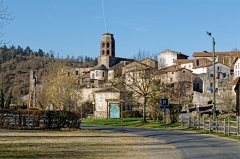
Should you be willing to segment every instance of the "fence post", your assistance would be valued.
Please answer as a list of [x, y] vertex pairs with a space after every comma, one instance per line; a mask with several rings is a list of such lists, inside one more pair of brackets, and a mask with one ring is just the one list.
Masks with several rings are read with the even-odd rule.
[[228, 116], [228, 135], [230, 135], [230, 118]]
[[193, 117], [193, 126], [195, 129], [195, 117]]
[[209, 118], [209, 132], [211, 132], [211, 118]]
[[226, 135], [226, 119], [224, 117], [224, 135]]
[[237, 138], [239, 135], [239, 119], [237, 119]]
[[205, 129], [205, 118], [203, 116], [203, 129]]
[[200, 129], [200, 116], [198, 116], [198, 129]]
[[189, 120], [188, 123], [189, 123], [188, 127], [192, 126], [191, 125], [191, 116], [189, 116]]
[[218, 133], [218, 118], [216, 118], [216, 133]]
[[184, 126], [183, 116], [182, 114], [181, 119], [182, 126]]

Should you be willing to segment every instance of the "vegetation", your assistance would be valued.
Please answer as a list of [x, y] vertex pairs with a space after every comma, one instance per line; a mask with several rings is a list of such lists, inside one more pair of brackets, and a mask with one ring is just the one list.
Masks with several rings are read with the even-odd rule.
[[[83, 120], [82, 123], [85, 124], [90, 125], [107, 126], [120, 126], [128, 127], [145, 128], [164, 128], [164, 124], [163, 121], [156, 121], [149, 119], [151, 118], [147, 118], [145, 119], [149, 122], [144, 123], [142, 122], [142, 118], [140, 117], [136, 118], [123, 118], [122, 120], [120, 119], [96, 119], [88, 118]], [[180, 125], [175, 123], [176, 124], [169, 124], [166, 126], [170, 128], [173, 127], [177, 127]]]
[[43, 77], [47, 75], [53, 67], [55, 65], [60, 65], [68, 67], [77, 67], [94, 66], [98, 60], [88, 57], [84, 57], [80, 56], [76, 58], [72, 57], [63, 58], [61, 59], [53, 57], [55, 53], [52, 51], [45, 53], [43, 50], [33, 51], [28, 45], [25, 49], [19, 46], [16, 47], [14, 46], [7, 47], [5, 44], [4, 46], [0, 48], [0, 65], [1, 63], [0, 72], [1, 77], [0, 82], [0, 107], [3, 107], [2, 103], [6, 104], [7, 99], [11, 93], [11, 103], [15, 103], [19, 105], [23, 105], [21, 98], [29, 93], [29, 75], [31, 70], [35, 70], [37, 72], [38, 84], [42, 84], [38, 82], [43, 81]]

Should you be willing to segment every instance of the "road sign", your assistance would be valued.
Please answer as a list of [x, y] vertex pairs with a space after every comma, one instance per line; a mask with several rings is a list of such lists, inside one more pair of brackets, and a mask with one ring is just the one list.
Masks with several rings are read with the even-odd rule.
[[170, 110], [168, 109], [169, 105], [168, 100], [167, 98], [163, 98], [162, 100], [161, 98], [161, 103], [162, 111], [164, 114], [164, 125], [166, 128], [166, 113]]
[[162, 108], [164, 106], [169, 106], [168, 99], [167, 98], [163, 98], [162, 100], [161, 98], [161, 104]]
[[169, 108], [164, 108], [166, 109], [161, 109], [161, 111], [165, 113], [169, 112]]
[[196, 107], [199, 107], [200, 106], [200, 102], [196, 102]]

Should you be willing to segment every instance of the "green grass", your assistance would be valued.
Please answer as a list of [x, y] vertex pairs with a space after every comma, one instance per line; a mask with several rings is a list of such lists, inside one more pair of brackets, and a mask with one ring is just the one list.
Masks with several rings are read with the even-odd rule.
[[240, 137], [239, 137], [236, 135], [234, 135], [230, 134], [230, 135], [218, 132], [217, 134], [217, 132], [213, 132], [212, 130], [210, 131], [206, 129], [202, 129], [202, 128], [200, 129], [192, 127], [188, 128], [190, 127], [187, 127], [181, 130], [187, 131], [196, 132], [196, 133], [205, 134], [213, 135], [221, 137], [225, 137], [230, 139], [239, 140], [240, 142]]
[[[121, 122], [121, 119], [97, 119], [87, 118], [89, 119], [84, 119], [82, 122], [82, 124], [90, 125], [107, 126], [113, 126], [128, 127], [145, 128], [165, 128], [164, 123], [163, 121], [155, 121], [148, 118], [147, 117], [147, 122], [142, 122], [142, 118], [123, 118]], [[180, 125], [178, 124], [169, 124], [165, 126], [168, 128], [178, 127]]]
[[97, 119], [87, 118], [89, 119], [84, 119], [82, 122], [82, 124], [90, 125], [103, 126], [111, 126], [126, 127], [143, 128], [147, 128], [166, 129], [179, 130], [196, 132], [198, 133], [215, 135], [217, 136], [230, 138], [231, 139], [235, 139], [240, 140], [240, 137], [235, 136], [237, 135], [232, 135], [228, 136], [227, 134], [213, 132], [205, 129], [201, 129], [190, 127], [182, 126], [182, 125], [178, 123], [174, 124], [167, 124], [165, 128], [164, 123], [163, 121], [155, 121], [148, 118], [146, 123], [142, 122], [142, 118], [123, 118], [121, 123], [121, 119]]

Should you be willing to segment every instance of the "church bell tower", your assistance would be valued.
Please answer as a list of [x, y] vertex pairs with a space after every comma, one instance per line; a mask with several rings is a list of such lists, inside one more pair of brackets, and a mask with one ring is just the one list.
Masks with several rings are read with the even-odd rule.
[[115, 41], [113, 35], [114, 34], [108, 33], [104, 33], [103, 35], [102, 33], [102, 38], [100, 44], [100, 56], [98, 58], [98, 65], [104, 64], [102, 65], [104, 65], [108, 68], [112, 66], [113, 65], [115, 60], [116, 60], [115, 57]]
[[115, 57], [115, 41], [113, 35], [114, 34], [108, 33], [104, 33], [102, 36], [102, 38], [100, 46], [100, 56], [104, 56]]

